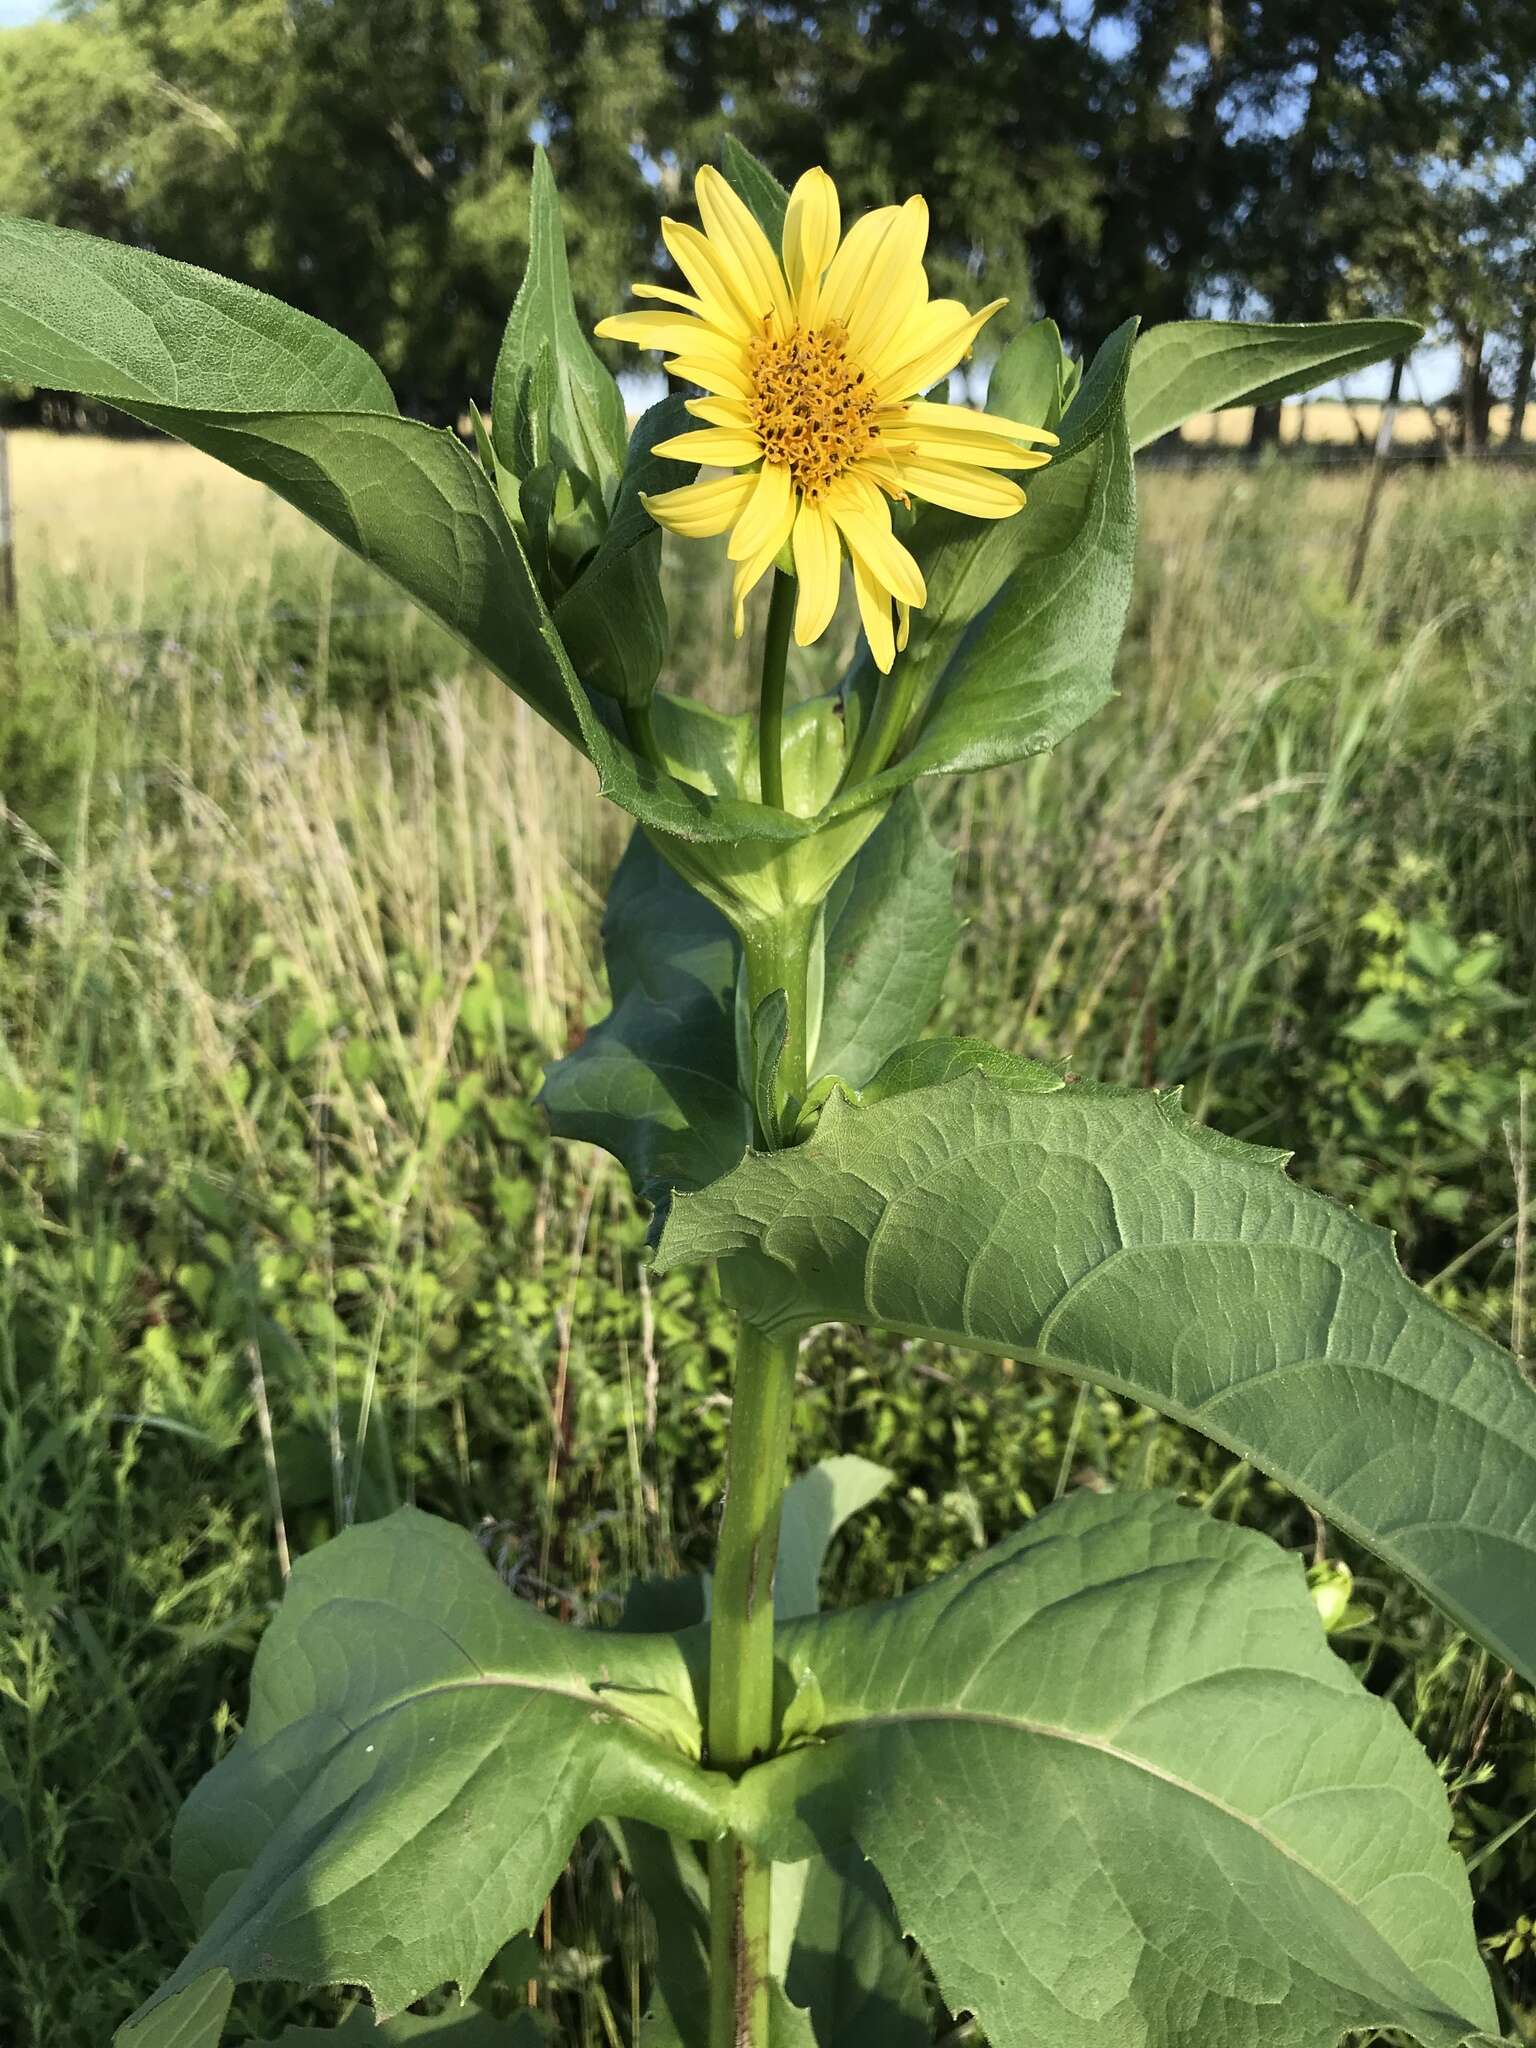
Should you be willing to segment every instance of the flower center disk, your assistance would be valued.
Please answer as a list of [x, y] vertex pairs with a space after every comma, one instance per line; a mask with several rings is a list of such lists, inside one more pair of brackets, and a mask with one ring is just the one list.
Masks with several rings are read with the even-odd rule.
[[787, 465], [794, 488], [811, 500], [818, 499], [836, 478], [867, 451], [877, 434], [871, 423], [876, 401], [863, 372], [850, 360], [843, 329], [831, 324], [817, 329], [798, 329], [786, 338], [758, 337], [749, 346], [753, 420], [767, 463]]

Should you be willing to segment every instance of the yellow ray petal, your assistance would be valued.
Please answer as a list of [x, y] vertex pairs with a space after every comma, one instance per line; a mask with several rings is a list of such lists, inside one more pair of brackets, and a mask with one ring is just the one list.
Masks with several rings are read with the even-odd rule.
[[624, 341], [641, 348], [659, 349], [673, 353], [684, 352], [693, 342], [708, 340], [711, 330], [702, 323], [684, 314], [675, 312], [651, 313], [641, 311], [609, 316], [598, 323], [593, 332], [600, 338]]
[[912, 607], [898, 601], [896, 607], [897, 622], [896, 633], [896, 646], [898, 652], [904, 652], [909, 642]]
[[781, 463], [765, 463], [756, 475], [754, 490], [732, 534], [727, 557], [734, 562], [750, 562], [765, 551], [770, 561], [789, 538], [795, 515], [795, 496], [788, 468]]
[[868, 365], [878, 398], [885, 403], [926, 390], [966, 355], [982, 325], [1008, 302], [1000, 298], [974, 314], [954, 300], [934, 300], [922, 308], [889, 342], [879, 362]]
[[751, 426], [749, 408], [741, 400], [730, 398], [707, 397], [686, 400], [684, 409], [691, 415], [715, 425], [739, 431], [749, 431]]
[[793, 530], [793, 557], [799, 586], [794, 631], [797, 645], [811, 645], [826, 629], [835, 613], [839, 591], [841, 556], [836, 525], [823, 506], [808, 500], [801, 502]]
[[695, 178], [695, 194], [707, 236], [743, 304], [760, 322], [772, 314], [786, 328], [793, 318], [790, 295], [779, 261], [757, 221], [721, 173], [710, 165], [703, 165]]
[[707, 352], [693, 346], [687, 355], [669, 358], [664, 365], [668, 373], [683, 381], [699, 385], [708, 392], [750, 400], [753, 390], [752, 381], [747, 371], [721, 352]]
[[802, 323], [814, 324], [820, 279], [836, 251], [840, 235], [840, 207], [835, 184], [825, 170], [819, 167], [806, 171], [795, 184], [789, 200], [782, 236], [783, 267]]
[[851, 350], [860, 361], [876, 371], [886, 345], [927, 304], [928, 288], [922, 260], [928, 232], [928, 210], [925, 202], [916, 195], [904, 204], [872, 260], [863, 285], [848, 313], [846, 322]]
[[861, 620], [872, 655], [881, 673], [889, 673], [894, 663], [895, 647], [891, 618], [891, 597], [862, 559], [855, 554], [852, 558], [853, 579]]
[[876, 420], [883, 425], [888, 412], [892, 419], [903, 418], [915, 425], [930, 425], [958, 433], [971, 432], [1017, 438], [1051, 448], [1059, 446], [1059, 436], [1046, 428], [1017, 421], [983, 410], [910, 398], [904, 405], [884, 408]]
[[734, 633], [740, 638], [745, 629], [745, 600], [774, 562], [779, 547], [765, 547], [754, 556], [738, 566], [733, 581]]
[[916, 430], [897, 428], [883, 430], [875, 444], [885, 456], [899, 464], [910, 456], [963, 463], [994, 469], [1035, 469], [1045, 466], [1051, 458], [1047, 451], [1026, 448], [1001, 436], [985, 436], [969, 432], [947, 433], [938, 428], [926, 427]]
[[705, 235], [693, 225], [664, 218], [661, 224], [664, 245], [703, 302], [711, 308], [715, 325], [731, 339], [745, 341], [760, 332], [760, 322], [750, 309], [750, 294], [735, 289], [731, 270]]
[[652, 452], [684, 461], [728, 468], [740, 467], [761, 459], [762, 447], [756, 435], [747, 431], [722, 427], [707, 427], [677, 435], [655, 445]]
[[630, 294], [638, 298], [662, 302], [681, 308], [697, 317], [707, 320], [708, 316], [704, 301], [695, 295], [664, 286], [637, 282], [630, 286]]
[[1024, 490], [1010, 480], [989, 471], [957, 463], [916, 459], [899, 464], [899, 473], [906, 489], [915, 497], [978, 518], [1003, 518], [1019, 510], [1026, 503]]
[[690, 484], [666, 492], [642, 496], [642, 502], [649, 514], [663, 527], [686, 538], [711, 538], [734, 526], [756, 486], [756, 474], [749, 472]]
[[867, 279], [870, 266], [902, 211], [896, 206], [875, 209], [861, 217], [848, 232], [829, 265], [819, 300], [819, 313], [822, 320], [836, 320], [846, 325], [852, 308]]
[[839, 479], [826, 496], [826, 507], [848, 544], [850, 554], [864, 561], [890, 594], [909, 604], [921, 606], [926, 600], [925, 582], [916, 560], [892, 532], [888, 502], [870, 481], [852, 470]]

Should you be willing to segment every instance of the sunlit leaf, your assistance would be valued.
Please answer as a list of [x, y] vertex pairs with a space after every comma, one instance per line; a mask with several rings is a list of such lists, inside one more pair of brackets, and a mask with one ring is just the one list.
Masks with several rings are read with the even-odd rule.
[[1447, 1842], [1450, 1814], [1440, 1779], [1391, 1707], [1366, 1693], [1327, 1647], [1298, 1564], [1267, 1540], [1149, 1494], [1083, 1494], [1041, 1515], [1005, 1544], [904, 1600], [792, 1625], [779, 1638], [791, 1674], [813, 1669], [826, 1705], [824, 1740], [748, 1775], [742, 1797], [782, 1852], [848, 1828], [889, 1884], [902, 1923], [920, 1942], [952, 2011], [973, 2013], [994, 2048], [1102, 2048], [1103, 2042], [1159, 2042], [1169, 2048], [1334, 2048], [1345, 2029], [1396, 2026], [1429, 2048], [1454, 2048], [1496, 2022], [1473, 1928], [1466, 1874]]
[[696, 1838], [721, 1831], [724, 1781], [710, 1778], [658, 1729], [688, 1721], [699, 1744], [691, 1681], [673, 1639], [574, 1631], [513, 1597], [467, 1532], [405, 1509], [385, 1520], [359, 1526], [300, 1561], [256, 1658], [249, 1714], [238, 1744], [190, 1796], [175, 1830], [176, 1876], [202, 1934], [184, 1964], [118, 2036], [119, 2048], [212, 2048], [233, 1979], [363, 1986], [380, 2012], [395, 2013], [443, 1985], [473, 1986], [508, 1939], [533, 1923], [580, 1829], [600, 1814], [634, 1818]]
[[809, 1142], [773, 1156], [756, 1156], [675, 1207], [659, 1246], [662, 1268], [718, 1257], [728, 1291], [754, 1325], [775, 1333], [841, 1318], [1038, 1361], [1154, 1405], [1252, 1460], [1411, 1578], [1497, 1655], [1536, 1674], [1536, 1392], [1505, 1353], [1431, 1303], [1400, 1272], [1387, 1234], [1287, 1177], [1282, 1154], [1240, 1144], [1189, 1122], [1172, 1096], [1079, 1085], [1025, 1092], [977, 1072], [863, 1106], [834, 1094]]
[[1422, 327], [1411, 321], [1383, 319], [1290, 324], [1211, 321], [1168, 322], [1141, 335], [1134, 352], [1126, 398], [1132, 448], [1138, 450], [1197, 414], [1229, 406], [1267, 403], [1308, 390], [1387, 357], [1407, 353], [1422, 339]]

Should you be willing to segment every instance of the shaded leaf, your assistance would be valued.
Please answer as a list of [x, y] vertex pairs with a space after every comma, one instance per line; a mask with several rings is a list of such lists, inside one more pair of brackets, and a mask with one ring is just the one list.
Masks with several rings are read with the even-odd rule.
[[1126, 396], [1131, 446], [1137, 451], [1197, 414], [1237, 404], [1262, 404], [1312, 389], [1350, 371], [1409, 350], [1422, 339], [1422, 327], [1411, 321], [1385, 319], [1291, 324], [1206, 321], [1170, 322], [1150, 329], [1136, 344]]
[[613, 512], [597, 550], [577, 581], [555, 606], [554, 619], [581, 682], [631, 706], [648, 702], [669, 649], [669, 625], [660, 576], [661, 531], [640, 501], [641, 496], [684, 485], [697, 473], [692, 466], [653, 455], [652, 446], [689, 425], [682, 398], [674, 396], [647, 410], [635, 428]]
[[[600, 1144], [621, 1161], [642, 1199], [664, 1206], [672, 1189], [704, 1186], [737, 1162], [752, 1141], [752, 1103], [737, 1081], [736, 1004], [740, 948], [724, 918], [636, 831], [615, 873], [601, 929], [613, 1009], [574, 1050], [548, 1069], [541, 1099], [557, 1136]], [[829, 897], [825, 944], [831, 966], [814, 1073], [864, 1074], [925, 1023], [936, 1001], [959, 922], [952, 905], [952, 857], [940, 848], [913, 794], [903, 793]]]
[[370, 2008], [360, 2006], [336, 2029], [289, 2026], [273, 2041], [270, 2048], [322, 2048], [326, 2042], [342, 2044], [342, 2048], [415, 2048], [419, 2043], [432, 2043], [434, 2048], [541, 2048], [545, 2035], [531, 2011], [504, 2022], [475, 2007], [453, 2008], [429, 2017], [405, 2013], [381, 2022]]
[[986, 409], [1006, 418], [1055, 429], [1065, 408], [1066, 382], [1070, 367], [1056, 323], [1046, 317], [1030, 324], [1007, 342], [992, 370], [987, 391]]
[[723, 916], [676, 874], [638, 830], [619, 864], [604, 913], [602, 935], [613, 1008], [573, 1052], [550, 1067], [540, 1098], [557, 1136], [599, 1143], [622, 1162], [641, 1198], [663, 1205], [673, 1189], [703, 1186], [737, 1163], [751, 1140], [751, 1106], [737, 1084], [734, 1015], [738, 946]]
[[1151, 1495], [1082, 1494], [1042, 1514], [1006, 1543], [905, 1600], [792, 1625], [780, 1638], [791, 1671], [814, 1667], [827, 1704], [826, 1741], [749, 1773], [742, 1789], [769, 1839], [848, 1828], [889, 1884], [902, 1922], [920, 1941], [952, 2010], [974, 2013], [994, 2048], [1101, 2048], [1104, 2042], [1158, 2041], [1166, 2048], [1335, 2048], [1343, 2030], [1396, 2025], [1430, 2048], [1453, 2048], [1496, 2023], [1442, 1783], [1391, 1707], [1367, 1694], [1328, 1649], [1296, 1562], [1267, 1540]]
[[659, 1246], [661, 1269], [718, 1257], [727, 1291], [752, 1323], [775, 1334], [838, 1318], [1033, 1359], [1147, 1402], [1244, 1455], [1407, 1575], [1498, 1656], [1536, 1674], [1536, 1393], [1506, 1354], [1422, 1296], [1397, 1267], [1388, 1235], [1286, 1177], [1282, 1154], [1240, 1144], [1187, 1121], [1175, 1097], [1082, 1085], [1023, 1094], [975, 1071], [942, 1085], [861, 1106], [835, 1093], [808, 1142], [776, 1155], [750, 1157], [721, 1182], [676, 1204]]
[[[117, 2038], [123, 2048], [201, 2048], [216, 2041], [222, 2015], [209, 1984], [271, 1979], [362, 1986], [385, 2015], [446, 1984], [471, 1987], [514, 1933], [531, 1926], [580, 1829], [600, 1814], [631, 1817], [699, 1838], [724, 1827], [725, 1781], [711, 1778], [626, 1710], [626, 1698], [666, 1701], [699, 1735], [691, 1682], [674, 1640], [572, 1631], [513, 1598], [468, 1533], [408, 1509], [348, 1532], [300, 1561], [256, 1658], [249, 1715], [238, 1743], [187, 1800], [175, 1833], [176, 1878], [203, 1933], [185, 1962]], [[186, 1991], [198, 2018], [184, 2037], [159, 2031]]]
[[826, 974], [821, 1026], [813, 1058], [813, 1075], [836, 1074], [853, 1086], [861, 1086], [890, 1054], [926, 1026], [939, 1000], [949, 961], [963, 924], [953, 904], [953, 854], [939, 842], [915, 793], [905, 791], [829, 895], [826, 916]]
[[775, 1866], [773, 1874], [773, 1966], [782, 1981], [786, 2001], [809, 2016], [809, 2033], [818, 2048], [927, 2048], [932, 2036], [922, 1975], [903, 1942], [885, 1887], [875, 1869], [855, 1846], [848, 1843], [832, 1857], [815, 1856], [797, 1864]]

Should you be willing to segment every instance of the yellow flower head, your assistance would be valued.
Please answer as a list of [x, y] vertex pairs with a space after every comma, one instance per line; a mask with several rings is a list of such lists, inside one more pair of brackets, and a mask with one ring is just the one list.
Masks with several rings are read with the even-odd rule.
[[981, 326], [1007, 301], [998, 299], [975, 314], [955, 300], [930, 300], [924, 265], [928, 210], [920, 197], [869, 212], [842, 236], [837, 188], [824, 169], [806, 171], [790, 197], [779, 255], [722, 173], [706, 165], [694, 187], [704, 231], [665, 219], [663, 240], [693, 292], [637, 284], [635, 296], [662, 302], [662, 310], [629, 313], [602, 320], [596, 334], [667, 352], [667, 369], [710, 394], [686, 405], [706, 426], [660, 443], [654, 452], [734, 472], [645, 498], [659, 524], [688, 538], [730, 533], [737, 634], [743, 630], [745, 599], [789, 542], [798, 583], [794, 638], [804, 646], [824, 632], [836, 608], [843, 549], [851, 561], [861, 618], [875, 661], [886, 672], [906, 639], [910, 609], [926, 602], [922, 570], [892, 530], [889, 500], [920, 499], [981, 518], [1004, 518], [1024, 506], [1024, 491], [1000, 472], [1040, 467], [1057, 437], [1039, 427], [918, 397], [966, 357]]

